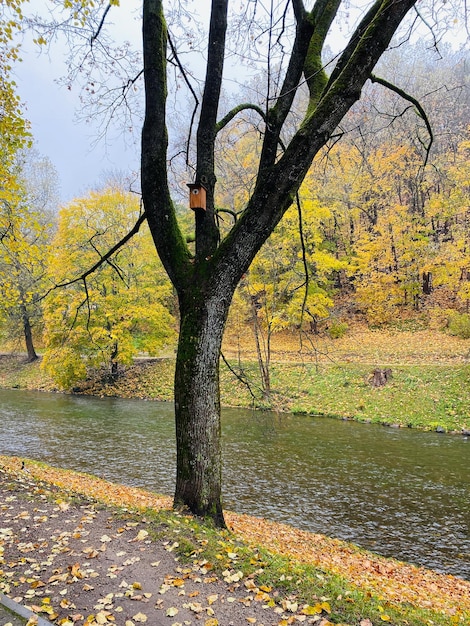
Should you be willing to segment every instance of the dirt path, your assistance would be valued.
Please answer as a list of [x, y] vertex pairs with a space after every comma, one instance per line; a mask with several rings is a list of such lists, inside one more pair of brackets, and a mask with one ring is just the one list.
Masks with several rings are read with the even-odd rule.
[[[90, 615], [100, 615], [99, 619], [118, 618], [114, 623], [130, 626], [148, 618], [149, 624], [197, 624], [201, 618], [206, 626], [218, 624], [278, 624], [282, 616], [266, 603], [266, 594], [250, 581], [221, 581], [214, 577], [203, 562], [181, 567], [165, 539], [154, 543], [147, 538], [146, 521], [142, 515], [138, 522], [118, 518], [107, 509], [89, 501], [89, 497], [114, 505], [156, 509], [169, 508], [171, 500], [140, 489], [116, 485], [90, 476], [28, 462], [25, 472], [19, 459], [0, 456], [0, 546], [3, 541], [6, 593], [40, 608], [45, 615], [66, 620], [62, 626], [89, 624]], [[264, 546], [302, 562], [311, 563], [341, 575], [364, 590], [387, 597], [390, 601], [407, 602], [451, 615], [462, 612], [470, 616], [470, 582], [364, 552], [344, 542], [259, 519], [227, 512], [225, 517], [235, 534], [247, 542]], [[86, 495], [77, 505], [60, 501], [60, 488]], [[176, 608], [175, 619], [169, 620]], [[43, 598], [50, 598], [50, 604], [44, 602]]]
[[155, 541], [149, 539], [148, 526], [144, 516], [119, 516], [110, 509], [84, 497], [73, 503], [62, 501], [60, 491], [53, 485], [37, 482], [27, 473], [14, 473], [0, 469], [0, 562], [3, 572], [0, 578], [0, 590], [17, 602], [27, 606], [42, 616], [63, 626], [116, 624], [130, 626], [146, 623], [153, 626], [180, 624], [201, 624], [205, 626], [255, 624], [268, 626], [278, 624], [280, 617], [273, 607], [267, 607], [264, 597], [252, 582], [234, 580], [230, 584], [214, 576], [206, 562], [193, 561], [192, 565], [181, 565], [173, 553], [174, 547], [163, 539]]

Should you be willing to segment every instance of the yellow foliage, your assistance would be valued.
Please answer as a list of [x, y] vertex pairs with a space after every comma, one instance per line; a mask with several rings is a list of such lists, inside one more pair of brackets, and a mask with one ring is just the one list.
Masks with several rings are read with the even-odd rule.
[[50, 261], [50, 276], [55, 283], [64, 286], [55, 290], [48, 300], [45, 310], [46, 336], [46, 355], [43, 365], [59, 384], [67, 387], [86, 375], [87, 368], [130, 363], [134, 355], [141, 351], [154, 354], [166, 343], [174, 339], [174, 319], [169, 309], [173, 306], [171, 286], [157, 257], [149, 232], [145, 228], [86, 279], [74, 281], [97, 262], [131, 229], [139, 214], [139, 205], [135, 197], [118, 189], [108, 188], [101, 192], [92, 192], [88, 197], [74, 201], [60, 211], [58, 228]]

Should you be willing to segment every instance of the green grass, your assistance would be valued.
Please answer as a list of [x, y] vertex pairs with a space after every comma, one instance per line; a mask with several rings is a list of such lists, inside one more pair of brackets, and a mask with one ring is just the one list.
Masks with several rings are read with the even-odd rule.
[[[465, 392], [470, 383], [470, 365], [402, 365], [392, 366], [393, 379], [382, 388], [375, 388], [370, 385], [371, 366], [350, 363], [342, 365], [322, 365], [318, 368], [312, 364], [277, 363], [271, 366], [272, 384], [271, 402], [254, 400], [256, 406], [283, 410], [301, 414], [310, 414], [352, 419], [364, 422], [381, 423], [430, 430], [442, 428], [446, 431], [459, 431], [470, 428], [470, 394]], [[232, 375], [226, 371], [222, 372], [222, 402], [234, 406], [247, 406], [254, 401], [242, 383], [234, 383]], [[255, 364], [245, 363], [244, 370], [254, 387], [257, 375]]]

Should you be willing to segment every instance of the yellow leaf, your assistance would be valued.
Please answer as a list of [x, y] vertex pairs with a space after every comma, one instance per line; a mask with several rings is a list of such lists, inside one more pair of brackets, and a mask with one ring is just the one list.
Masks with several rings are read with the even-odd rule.
[[136, 538], [137, 541], [141, 541], [148, 537], [149, 532], [145, 530], [140, 530], [137, 535]]
[[321, 613], [322, 609], [320, 604], [316, 604], [315, 606], [306, 605], [302, 610], [302, 613], [306, 615], [316, 615]]
[[207, 620], [206, 620], [204, 624], [204, 626], [218, 626], [219, 624], [218, 620], [215, 618], [211, 618]]
[[387, 622], [391, 620], [390, 616], [389, 616], [386, 614], [381, 614], [380, 618], [382, 619], [380, 620]]
[[176, 607], [171, 607], [167, 609], [166, 614], [169, 617], [173, 617], [177, 615], [179, 611]]

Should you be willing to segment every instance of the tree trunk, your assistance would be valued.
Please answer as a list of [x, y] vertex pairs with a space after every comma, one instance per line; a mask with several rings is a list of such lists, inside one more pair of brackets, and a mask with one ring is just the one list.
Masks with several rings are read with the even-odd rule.
[[174, 506], [188, 506], [192, 513], [204, 517], [209, 517], [219, 526], [225, 526], [222, 508], [221, 489], [221, 478], [222, 474], [219, 372], [219, 360], [224, 326], [230, 300], [217, 297], [199, 298], [199, 303], [190, 297], [180, 297], [180, 331], [175, 376], [175, 409], [177, 452], [177, 473]]
[[422, 276], [422, 288], [423, 294], [427, 295], [431, 294], [433, 290], [432, 281], [432, 273], [430, 272], [423, 271]]
[[370, 384], [374, 387], [381, 387], [387, 384], [392, 378], [392, 372], [391, 368], [383, 369], [375, 368], [370, 377]]
[[[215, 140], [218, 132], [217, 115], [222, 76], [228, 0], [212, 0], [207, 70], [197, 141], [197, 181], [209, 185], [206, 216], [196, 217], [196, 256], [189, 250], [180, 228], [170, 193], [167, 168], [168, 163], [166, 117], [167, 29], [161, 0], [143, 0], [143, 47], [145, 90], [145, 119], [142, 132], [142, 193], [148, 224], [161, 260], [178, 293], [180, 308], [180, 333], [175, 378], [175, 400], [177, 455], [176, 505], [186, 505], [195, 514], [211, 517], [219, 526], [224, 524], [221, 499], [221, 478], [219, 360], [223, 331], [230, 302], [237, 284], [259, 250], [289, 207], [316, 154], [322, 149], [352, 105], [359, 99], [363, 86], [403, 18], [417, 0], [377, 0], [363, 16], [329, 78], [322, 69], [321, 52], [329, 29], [339, 7], [341, 0], [318, 1], [309, 13], [300, 2], [292, 2], [296, 23], [296, 31], [290, 59], [278, 98], [270, 98], [268, 92], [263, 144], [256, 184], [242, 214], [228, 235], [219, 242], [213, 207], [215, 176]], [[279, 151], [280, 140], [303, 73], [310, 93], [305, 117], [285, 149]]]
[[21, 310], [23, 326], [23, 330], [25, 339], [25, 343], [28, 357], [28, 362], [32, 362], [38, 359], [38, 356], [35, 350], [33, 340], [32, 333], [32, 329], [30, 319], [25, 305], [21, 305]]

